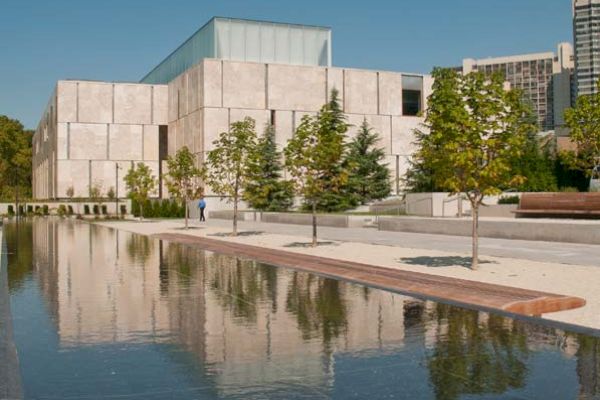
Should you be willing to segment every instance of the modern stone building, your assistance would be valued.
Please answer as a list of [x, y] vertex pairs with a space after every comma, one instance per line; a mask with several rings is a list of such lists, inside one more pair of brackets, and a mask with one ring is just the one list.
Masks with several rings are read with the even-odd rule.
[[526, 101], [529, 102], [537, 116], [538, 125], [542, 131], [556, 130], [560, 135], [564, 123], [563, 114], [565, 109], [571, 106], [573, 95], [573, 85], [572, 81], [573, 69], [573, 49], [569, 43], [560, 43], [556, 54], [552, 52], [528, 54], [494, 58], [489, 58], [477, 60], [473, 59], [464, 59], [462, 69], [463, 73], [478, 71], [490, 74], [501, 71], [511, 88], [517, 88], [523, 91], [523, 95]]
[[330, 28], [219, 18], [214, 18], [185, 42], [138, 83], [60, 81], [34, 136], [34, 198], [66, 198], [68, 188], [73, 187], [77, 198], [87, 196], [92, 185], [101, 186], [105, 192], [112, 187], [118, 187], [121, 198], [126, 194], [122, 179], [132, 162], [145, 162], [158, 177], [163, 172], [164, 160], [183, 146], [188, 146], [201, 163], [220, 132], [228, 130], [231, 123], [246, 117], [255, 118], [259, 132], [269, 123], [275, 126], [278, 146], [283, 147], [305, 114], [315, 114], [328, 99], [333, 88], [338, 89], [344, 112], [353, 126], [349, 133], [349, 140], [365, 118], [381, 137], [380, 146], [385, 149], [396, 190], [400, 190], [399, 179], [406, 170], [408, 157], [412, 154], [413, 130], [423, 122], [421, 115], [433, 81], [426, 75], [332, 67]]
[[573, 0], [573, 22], [575, 49], [577, 95], [589, 95], [597, 92], [596, 84], [600, 75], [600, 0]]

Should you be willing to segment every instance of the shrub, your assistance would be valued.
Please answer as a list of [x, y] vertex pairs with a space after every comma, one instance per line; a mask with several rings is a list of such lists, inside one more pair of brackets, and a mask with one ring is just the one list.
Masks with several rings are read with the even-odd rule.
[[49, 210], [48, 205], [43, 205], [42, 207], [42, 211], [43, 215], [49, 215]]
[[152, 218], [153, 216], [153, 206], [152, 201], [148, 200], [146, 200], [143, 205], [143, 217], [146, 218]]
[[131, 212], [135, 218], [140, 216], [140, 207], [138, 201], [134, 199], [132, 199], [132, 208]]
[[94, 206], [93, 204], [93, 214], [95, 215], [99, 215], [100, 211], [99, 207], [96, 203]]
[[107, 215], [108, 214], [107, 207], [106, 205], [102, 205], [101, 208], [101, 210], [103, 215]]
[[88, 204], [85, 204], [84, 207], [84, 214], [86, 215], [90, 215], [90, 209]]
[[564, 187], [560, 188], [560, 191], [563, 192], [579, 192], [579, 189], [577, 187], [573, 187], [567, 186], [568, 187]]
[[67, 208], [67, 214], [69, 215], [73, 215], [74, 213], [73, 207], [70, 205], [68, 205]]
[[57, 214], [62, 217], [64, 217], [67, 213], [67, 209], [65, 205], [64, 204], [60, 204], [57, 210]]
[[15, 214], [14, 210], [14, 206], [13, 205], [9, 205], [7, 211], [9, 216], [13, 216]]
[[498, 203], [499, 204], [519, 204], [520, 199], [518, 195], [515, 195], [511, 196], [504, 196], [499, 198]]
[[27, 208], [27, 214], [31, 214], [35, 211], [34, 210], [32, 205], [28, 205]]
[[170, 201], [168, 200], [163, 199], [160, 204], [160, 216], [163, 218], [170, 218], [171, 216], [171, 212], [170, 214], [171, 209], [170, 205]]

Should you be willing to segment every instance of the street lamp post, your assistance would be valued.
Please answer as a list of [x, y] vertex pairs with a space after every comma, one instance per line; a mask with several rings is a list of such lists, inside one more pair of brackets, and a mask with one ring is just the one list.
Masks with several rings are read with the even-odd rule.
[[118, 161], [115, 165], [115, 174], [116, 178], [115, 185], [115, 208], [116, 206], [115, 212], [118, 219], [120, 213], [119, 212], [119, 172], [118, 172], [121, 167], [119, 166]]

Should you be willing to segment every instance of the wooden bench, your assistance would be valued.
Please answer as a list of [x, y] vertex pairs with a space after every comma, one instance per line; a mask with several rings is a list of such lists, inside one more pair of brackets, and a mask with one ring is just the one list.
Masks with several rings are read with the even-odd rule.
[[526, 193], [521, 196], [518, 209], [513, 211], [517, 216], [534, 217], [542, 217], [546, 216], [560, 218], [600, 218], [600, 193]]

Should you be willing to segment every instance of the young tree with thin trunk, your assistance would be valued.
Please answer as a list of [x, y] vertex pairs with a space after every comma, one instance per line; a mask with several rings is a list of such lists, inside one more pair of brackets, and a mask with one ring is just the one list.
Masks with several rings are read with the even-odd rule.
[[313, 233], [312, 238], [312, 245], [317, 246], [317, 218], [316, 214], [319, 202], [330, 200], [332, 195], [340, 192], [348, 180], [348, 172], [343, 163], [345, 149], [344, 134], [347, 130], [347, 126], [337, 107], [337, 93], [334, 89], [332, 93], [332, 101], [324, 106], [316, 117], [304, 116], [294, 135], [289, 141], [284, 151], [286, 167], [292, 176], [296, 191], [311, 208]]
[[239, 201], [242, 197], [244, 187], [247, 185], [249, 159], [256, 146], [257, 136], [255, 130], [255, 121], [247, 116], [244, 120], [232, 123], [229, 132], [222, 132], [217, 140], [213, 142], [214, 148], [207, 155], [207, 169], [205, 174], [206, 182], [216, 194], [233, 202], [234, 209], [233, 216], [233, 236], [237, 236], [238, 208]]
[[202, 193], [201, 179], [202, 175], [201, 171], [196, 165], [195, 155], [189, 150], [187, 146], [183, 146], [180, 150], [176, 152], [175, 156], [167, 159], [168, 172], [166, 176], [166, 185], [170, 195], [183, 202], [185, 213], [185, 228], [188, 229], [188, 214], [189, 216], [188, 204], [189, 200], [201, 197]]
[[140, 205], [140, 220], [143, 220], [143, 206], [148, 199], [151, 192], [155, 190], [157, 184], [156, 179], [151, 173], [150, 169], [145, 163], [137, 163], [137, 166], [132, 166], [124, 178], [128, 192], [129, 197]]
[[268, 125], [265, 130], [264, 135], [258, 139], [257, 145], [250, 154], [247, 172], [247, 180], [244, 190], [243, 198], [251, 208], [262, 211], [283, 211], [289, 209], [293, 204], [293, 187], [291, 182], [282, 179], [282, 154], [277, 149], [275, 137], [275, 130], [272, 125]]
[[562, 155], [572, 169], [583, 171], [589, 177], [595, 168], [600, 168], [600, 80], [598, 86], [599, 91], [592, 95], [580, 96], [577, 100], [575, 107], [566, 110], [564, 115], [566, 124], [570, 131], [569, 136], [576, 147], [576, 151], [564, 152]]
[[428, 109], [424, 125], [426, 131], [416, 131], [418, 148], [416, 155], [417, 162], [433, 172], [435, 183], [453, 194], [465, 193], [470, 202], [472, 210], [472, 269], [478, 269], [478, 234], [479, 208], [485, 196], [499, 194], [502, 188], [523, 183], [523, 177], [514, 174], [511, 168], [511, 163], [522, 150], [527, 133], [535, 129], [527, 120], [528, 109], [523, 102], [519, 92], [504, 90], [504, 79], [500, 74], [488, 78], [483, 73], [473, 73], [463, 76], [452, 70], [438, 68], [433, 71], [434, 80], [433, 91], [428, 100]]

